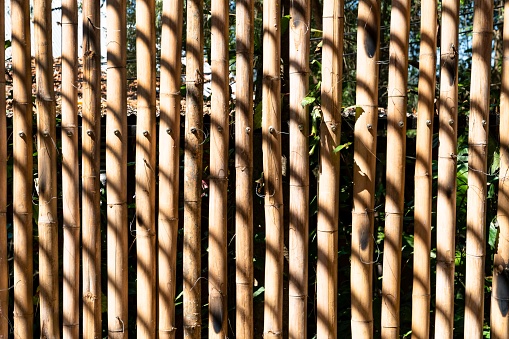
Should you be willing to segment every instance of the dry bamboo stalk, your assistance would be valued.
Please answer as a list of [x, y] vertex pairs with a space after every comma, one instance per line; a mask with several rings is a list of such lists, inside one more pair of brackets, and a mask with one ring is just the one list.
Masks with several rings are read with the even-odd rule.
[[[503, 32], [503, 52], [501, 82], [500, 115], [500, 160], [497, 219], [499, 226], [498, 244], [494, 259], [493, 282], [491, 300], [491, 314], [490, 318], [491, 330], [491, 337], [495, 339], [509, 338], [509, 301], [509, 282], [506, 277], [506, 273], [509, 266], [509, 177], [506, 173], [509, 173], [509, 133], [506, 133], [505, 126], [509, 126], [509, 23], [504, 23]], [[509, 0], [504, 5], [504, 13], [509, 13]]]
[[472, 62], [470, 99], [471, 103], [469, 121], [469, 151], [468, 163], [469, 171], [468, 175], [467, 208], [466, 268], [465, 301], [465, 338], [478, 338], [483, 336], [484, 304], [484, 292], [486, 244], [485, 227], [486, 229], [487, 167], [488, 134], [490, 103], [491, 45], [493, 30], [493, 0], [475, 0], [474, 5], [472, 52]]
[[[7, 158], [7, 140], [6, 117], [6, 104], [5, 95], [1, 95], [0, 98], [0, 187], [5, 188], [0, 191], [0, 338], [7, 338], [9, 333], [8, 309], [9, 301], [9, 291], [8, 287], [9, 281], [8, 255], [7, 248]], [[5, 93], [5, 77], [0, 77], [0, 93]], [[0, 11], [0, 22], [5, 22], [5, 11]], [[0, 36], [5, 36], [5, 25], [0, 25]], [[0, 59], [5, 60], [5, 49], [0, 49]], [[0, 65], [0, 74], [4, 74], [5, 70], [5, 63]], [[5, 0], [0, 0], [0, 8], [4, 8], [5, 4]]]
[[284, 238], [283, 221], [283, 196], [282, 187], [281, 140], [280, 136], [281, 126], [281, 110], [280, 47], [280, 18], [281, 14], [280, 1], [269, 1], [263, 3], [263, 54], [262, 127], [263, 168], [265, 188], [266, 255], [265, 270], [264, 328], [263, 334], [264, 338], [281, 338], [283, 331], [282, 311], [283, 305], [283, 242]]
[[435, 338], [452, 338], [453, 332], [454, 310], [455, 231], [456, 217], [456, 175], [457, 167], [456, 163], [457, 145], [457, 98], [458, 90], [457, 86], [458, 42], [459, 0], [444, 0], [442, 4], [441, 45], [441, 58], [439, 133], [438, 186], [437, 209], [437, 256], [436, 299]]
[[141, 338], [153, 338], [156, 334], [156, 324], [157, 320], [156, 307], [157, 298], [156, 291], [156, 247], [155, 238], [156, 234], [155, 211], [156, 127], [155, 104], [156, 81], [155, 56], [155, 0], [136, 0], [136, 25], [137, 35], [136, 39], [137, 75], [138, 84], [137, 91], [137, 120], [136, 143], [136, 215], [137, 223], [136, 230], [137, 252], [137, 336]]
[[13, 178], [13, 194], [16, 198], [13, 202], [14, 221], [13, 226], [14, 248], [14, 282], [14, 334], [15, 338], [33, 338], [33, 293], [32, 206], [32, 183], [33, 161], [31, 73], [30, 30], [30, 2], [26, 0], [13, 0], [11, 4], [12, 44], [13, 90], [13, 159], [14, 163]]
[[209, 338], [224, 338], [228, 336], [227, 321], [228, 314], [227, 305], [227, 205], [228, 171], [229, 99], [229, 70], [228, 65], [229, 55], [229, 0], [212, 0], [211, 5], [211, 42], [214, 47], [211, 51], [212, 83], [211, 116], [210, 173], [209, 237]]
[[386, 176], [385, 232], [383, 262], [382, 313], [382, 338], [399, 338], [400, 285], [401, 281], [401, 256], [404, 204], [405, 165], [406, 159], [406, 127], [408, 64], [408, 46], [409, 38], [410, 0], [393, 0], [391, 11], [389, 58], [388, 103], [387, 149]]
[[432, 148], [436, 71], [437, 15], [437, 0], [432, 0], [421, 1], [421, 41], [420, 45], [418, 98], [417, 137], [415, 175], [415, 192], [414, 199], [415, 203], [414, 220], [414, 269], [412, 307], [412, 336], [417, 339], [424, 339], [429, 337], [430, 318], [430, 261], [431, 239], [432, 189]]
[[290, 25], [290, 136], [290, 195], [289, 218], [290, 222], [289, 241], [289, 338], [297, 338], [307, 333], [308, 273], [308, 254], [309, 206], [308, 202], [309, 196], [309, 115], [307, 106], [302, 107], [301, 103], [308, 93], [309, 76], [310, 0], [296, 0], [291, 3], [290, 14], [291, 18]]
[[254, 29], [254, 0], [239, 0], [236, 5], [236, 45], [237, 50], [236, 65], [236, 80], [239, 85], [236, 89], [235, 136], [235, 166], [236, 170], [235, 191], [235, 201], [236, 209], [235, 214], [236, 236], [236, 338], [250, 338], [254, 337], [253, 320], [253, 215], [253, 187], [252, 183], [253, 171], [253, 81]]
[[101, 335], [101, 290], [100, 267], [100, 245], [101, 241], [100, 230], [101, 223], [99, 182], [100, 176], [100, 159], [101, 89], [100, 82], [101, 78], [100, 49], [100, 0], [91, 0], [83, 3], [83, 96], [82, 119], [82, 213], [83, 220], [82, 239], [82, 250], [83, 284], [82, 288], [83, 308], [83, 338], [92, 338]]
[[115, 0], [107, 3], [108, 28], [107, 71], [107, 90], [108, 106], [106, 126], [106, 157], [107, 199], [107, 234], [108, 246], [107, 250], [108, 284], [108, 338], [127, 338], [128, 314], [128, 252], [127, 233], [125, 227], [127, 223], [127, 127], [126, 72], [126, 0]]
[[63, 244], [64, 248], [63, 255], [63, 305], [63, 338], [75, 338], [79, 337], [80, 302], [79, 298], [80, 280], [80, 220], [79, 197], [79, 164], [78, 141], [77, 92], [78, 52], [77, 48], [78, 32], [77, 0], [64, 0], [62, 4], [62, 40], [67, 42], [62, 50], [62, 165], [62, 188], [63, 212]]
[[186, 104], [185, 127], [184, 178], [184, 240], [183, 263], [184, 331], [185, 339], [201, 338], [201, 288], [200, 284], [201, 262], [201, 206], [202, 184], [202, 145], [206, 136], [203, 128], [203, 1], [197, 0], [189, 0], [187, 4], [186, 65]]
[[165, 1], [163, 7], [161, 48], [160, 113], [159, 148], [164, 151], [159, 152], [159, 199], [158, 222], [158, 295], [159, 299], [158, 308], [158, 332], [159, 338], [175, 338], [176, 325], [175, 320], [175, 304], [177, 252], [178, 210], [179, 195], [180, 139], [180, 113], [181, 59], [183, 15], [183, 0]]
[[53, 81], [53, 71], [51, 15], [51, 1], [39, 0], [34, 2], [34, 26], [36, 45], [35, 58], [37, 91], [36, 95], [37, 117], [38, 176], [39, 190], [39, 213], [38, 218], [39, 252], [40, 322], [41, 330], [41, 337], [50, 338], [60, 338], [59, 318], [58, 244], [57, 201], [56, 154], [56, 133], [55, 100]]
[[[338, 231], [339, 208], [340, 154], [335, 149], [341, 143], [341, 113], [342, 91], [342, 65], [344, 18], [344, 1], [340, 0], [324, 1], [323, 12], [322, 82], [321, 92], [322, 108], [322, 122], [320, 128], [320, 172], [318, 192], [318, 208], [317, 231], [318, 253], [317, 280], [317, 338], [330, 338], [337, 337], [337, 267]], [[307, 312], [305, 312], [301, 321], [306, 321]], [[307, 242], [303, 255], [307, 257]], [[295, 332], [294, 338], [299, 337], [299, 332]], [[300, 150], [304, 154], [308, 153], [305, 149]], [[307, 229], [302, 233], [307, 235]]]
[[374, 199], [374, 189], [376, 158], [378, 83], [378, 65], [380, 17], [380, 2], [376, 0], [365, 0], [359, 2], [358, 34], [357, 39], [359, 46], [357, 56], [357, 67], [356, 121], [354, 129], [354, 182], [352, 224], [352, 245], [351, 268], [352, 338], [373, 338], [372, 286], [374, 237], [373, 233]]

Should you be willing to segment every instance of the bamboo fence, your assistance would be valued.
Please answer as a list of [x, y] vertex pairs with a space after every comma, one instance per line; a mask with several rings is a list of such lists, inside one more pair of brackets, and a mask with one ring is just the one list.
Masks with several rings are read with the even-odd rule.
[[[509, 185], [507, 173], [509, 172], [509, 134], [500, 132], [500, 169], [499, 196], [497, 210], [497, 219], [500, 231], [498, 243], [494, 258], [493, 269], [493, 288], [491, 298], [491, 310], [490, 314], [491, 336], [496, 339], [508, 337], [507, 329], [509, 325], [509, 316], [507, 311], [509, 308], [509, 285], [504, 276], [509, 263]], [[509, 123], [509, 33], [509, 24], [504, 24], [503, 29], [503, 56], [502, 67], [500, 109], [500, 126], [507, 126]], [[509, 2], [505, 2], [504, 7], [505, 11], [509, 11]]]
[[166, 152], [159, 152], [159, 176], [158, 237], [157, 241], [158, 247], [158, 328], [159, 338], [175, 338], [177, 328], [175, 322], [175, 304], [177, 260], [177, 241], [179, 214], [179, 195], [180, 141], [180, 121], [181, 47], [183, 3], [181, 0], [163, 2], [162, 31], [161, 74], [160, 84], [161, 88], [161, 102], [159, 136], [159, 149], [166, 147]]
[[388, 98], [387, 127], [387, 153], [385, 219], [385, 229], [383, 263], [382, 312], [382, 338], [399, 338], [400, 318], [400, 301], [401, 269], [401, 254], [403, 226], [406, 153], [406, 123], [408, 71], [408, 49], [410, 26], [410, 10], [411, 2], [407, 0], [393, 0], [391, 9], [389, 59]]
[[[410, 0], [392, 0], [389, 27], [381, 27], [382, 12], [389, 15], [389, 7], [378, 0], [358, 1], [356, 31], [346, 32], [353, 9], [342, 0], [325, 0], [318, 14], [311, 0], [292, 0], [288, 17], [282, 16], [285, 2], [238, 0], [234, 16], [231, 2], [212, 0], [210, 11], [210, 54], [205, 54], [209, 23], [204, 1], [188, 1], [176, 0], [163, 1], [161, 41], [156, 41], [156, 1], [136, 0], [136, 118], [128, 117], [127, 0], [107, 1], [107, 50], [101, 51], [100, 0], [83, 2], [83, 20], [78, 23], [78, 2], [71, 0], [62, 2], [62, 90], [55, 93], [57, 68], [52, 55], [51, 1], [34, 1], [34, 57], [31, 63], [30, 2], [23, 0], [11, 1], [12, 42], [12, 123], [8, 116], [6, 95], [0, 102], [0, 338], [60, 337], [163, 338], [237, 337], [294, 338], [317, 337], [396, 338], [410, 330], [415, 338], [451, 338], [463, 330], [465, 337], [481, 338], [490, 322], [492, 338], [509, 338], [509, 284], [508, 163], [509, 25], [504, 25], [500, 104], [500, 169], [494, 175], [487, 162], [497, 153], [490, 146], [490, 114], [496, 93], [492, 90], [494, 3], [489, 0], [474, 0], [468, 130], [468, 183], [465, 234], [457, 234], [458, 131], [461, 120], [458, 110], [458, 64], [466, 47], [459, 45], [459, 0], [421, 1], [418, 101], [416, 126], [407, 127], [409, 88], [409, 41], [412, 30]], [[410, 315], [400, 305], [411, 289], [403, 284], [402, 236], [413, 232], [413, 240], [412, 295]], [[465, 313], [458, 313], [455, 281], [461, 273], [454, 270], [465, 258]], [[407, 179], [411, 130], [416, 130], [415, 186]], [[497, 219], [488, 220], [488, 190], [498, 193]], [[381, 58], [380, 38], [385, 29], [390, 32], [388, 63]], [[356, 70], [349, 69], [344, 49], [356, 42]], [[382, 79], [387, 81], [387, 118], [379, 108]], [[211, 80], [210, 115], [204, 109], [204, 84]], [[355, 94], [344, 93], [345, 82], [355, 73]], [[82, 61], [78, 59], [78, 28], [83, 28]], [[9, 73], [6, 62], [0, 90], [6, 92]], [[349, 94], [357, 102], [351, 109], [341, 107]], [[496, 241], [487, 238], [489, 222], [498, 234]], [[211, 77], [204, 73], [205, 55], [212, 63]], [[440, 40], [440, 74], [437, 82], [437, 44]], [[491, 305], [487, 305], [487, 284], [492, 278]], [[264, 59], [255, 59], [255, 42], [259, 43]], [[311, 63], [311, 45], [321, 57]], [[254, 12], [261, 10], [263, 19], [258, 27]], [[61, 99], [61, 120], [57, 117], [58, 94]], [[235, 98], [229, 92], [235, 72]], [[466, 247], [456, 244], [456, 238], [466, 238]], [[350, 274], [340, 275], [350, 259]], [[436, 261], [433, 257], [432, 238], [436, 237]], [[379, 78], [386, 63], [388, 79]], [[288, 96], [282, 94], [286, 79], [289, 83]], [[101, 62], [101, 52], [106, 52], [105, 68]], [[436, 293], [431, 291], [436, 269]], [[385, 209], [382, 217], [376, 198]], [[441, 36], [437, 35], [439, 11]], [[288, 65], [281, 57], [288, 51]], [[99, 182], [105, 169], [105, 185]], [[405, 204], [413, 200], [413, 212]], [[493, 267], [493, 277], [484, 274]], [[465, 328], [454, 328], [461, 320]]]
[[353, 180], [355, 184], [353, 194], [352, 225], [352, 242], [351, 271], [352, 337], [372, 338], [373, 334], [373, 311], [372, 298], [374, 251], [374, 182], [375, 178], [378, 107], [378, 81], [377, 77], [378, 69], [380, 14], [380, 2], [376, 0], [363, 0], [359, 2], [358, 29], [357, 40], [361, 42], [362, 47], [358, 50], [357, 57], [358, 73], [357, 71], [356, 114], [354, 137], [354, 169]]
[[458, 100], [458, 29], [459, 1], [453, 0], [447, 0], [442, 3], [441, 41], [440, 69], [439, 128], [438, 177], [437, 211], [436, 298], [435, 338], [450, 338], [453, 334], [454, 306], [454, 278], [456, 253], [455, 248], [456, 216], [456, 192], [457, 154], [457, 134], [458, 116], [457, 112]]
[[138, 88], [137, 95], [136, 164], [136, 232], [137, 266], [137, 337], [155, 337], [157, 320], [156, 305], [157, 301], [156, 284], [156, 225], [155, 221], [156, 167], [156, 123], [155, 108], [156, 98], [155, 93], [156, 87], [155, 42], [155, 0], [136, 0], [136, 47]]
[[108, 246], [107, 250], [108, 302], [108, 338], [127, 338], [128, 320], [128, 236], [123, 227], [127, 224], [127, 188], [125, 184], [127, 180], [127, 126], [126, 77], [126, 1], [119, 0], [107, 2], [108, 25], [107, 82], [111, 85], [107, 86], [107, 96], [109, 100], [106, 125], [106, 178], [108, 187], [107, 194], [107, 232]]
[[79, 336], [80, 300], [80, 224], [81, 226], [79, 195], [79, 180], [78, 125], [77, 105], [78, 99], [77, 79], [78, 73], [78, 6], [76, 0], [67, 0], [62, 3], [63, 12], [62, 17], [62, 40], [69, 42], [62, 51], [62, 88], [61, 97], [62, 135], [61, 139], [62, 147], [62, 196], [63, 216], [63, 246], [68, 254], [63, 256], [63, 302], [66, 306], [63, 310], [63, 338], [75, 338]]
[[432, 150], [433, 134], [434, 104], [436, 81], [437, 5], [435, 0], [421, 1], [421, 37], [419, 62], [418, 105], [418, 110], [415, 175], [414, 174], [415, 188], [414, 237], [414, 259], [413, 282], [412, 311], [412, 334], [417, 338], [429, 338], [431, 288], [430, 287], [430, 264], [432, 213]]
[[474, 15], [472, 49], [471, 95], [470, 108], [468, 146], [469, 144], [467, 211], [466, 278], [465, 305], [465, 338], [477, 338], [483, 335], [484, 305], [484, 293], [486, 241], [485, 232], [486, 228], [487, 171], [488, 135], [490, 100], [491, 49], [486, 48], [486, 41], [492, 41], [493, 13], [493, 1], [481, 1], [474, 2]]
[[36, 96], [37, 118], [37, 134], [39, 205], [38, 223], [39, 245], [39, 270], [40, 310], [41, 337], [59, 338], [59, 292], [58, 269], [58, 238], [57, 207], [56, 146], [55, 100], [52, 68], [53, 64], [52, 48], [51, 1], [41, 0], [34, 2], [34, 26], [36, 45]]

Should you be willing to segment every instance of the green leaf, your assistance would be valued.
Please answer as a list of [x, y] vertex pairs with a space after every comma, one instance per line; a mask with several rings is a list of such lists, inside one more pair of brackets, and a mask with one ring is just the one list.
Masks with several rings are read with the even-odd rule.
[[307, 96], [301, 100], [301, 105], [303, 108], [315, 102], [316, 98], [317, 97]]
[[359, 118], [361, 114], [365, 112], [363, 108], [359, 106], [356, 106], [356, 113], [355, 120], [356, 122], [358, 118]]
[[11, 47], [11, 40], [5, 40], [4, 47], [4, 49], [6, 49], [10, 47]]
[[496, 245], [497, 238], [498, 232], [498, 222], [496, 217], [494, 217], [490, 224], [489, 231], [489, 237], [488, 242], [492, 249], [494, 249]]
[[349, 147], [352, 143], [353, 142], [347, 142], [347, 143], [340, 145], [335, 148], [333, 152], [336, 153], [340, 152], [343, 149], [348, 149]]
[[290, 15], [286, 15], [281, 18], [280, 26], [281, 28], [281, 34], [284, 34], [288, 29], [290, 21], [291, 16]]
[[259, 288], [258, 287], [258, 291], [257, 289], [253, 294], [253, 298], [255, 298], [259, 295], [264, 292], [264, 288], [263, 286]]

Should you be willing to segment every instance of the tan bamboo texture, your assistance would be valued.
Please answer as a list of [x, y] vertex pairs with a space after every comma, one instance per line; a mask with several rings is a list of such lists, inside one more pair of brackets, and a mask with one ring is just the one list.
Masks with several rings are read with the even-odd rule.
[[458, 34], [459, 0], [443, 0], [442, 5], [442, 11], [440, 59], [441, 70], [440, 85], [438, 172], [437, 217], [437, 251], [436, 298], [435, 338], [452, 338], [453, 332], [454, 310], [455, 233], [456, 213], [457, 133], [457, 122], [458, 90], [457, 86], [458, 58]]
[[414, 179], [415, 184], [414, 237], [412, 316], [412, 337], [416, 339], [425, 339], [429, 337], [430, 317], [430, 264], [432, 205], [432, 149], [435, 92], [436, 78], [437, 8], [437, 0], [427, 0], [421, 2], [421, 36], [419, 62], [418, 102], [416, 156], [415, 174]]
[[155, 97], [156, 83], [155, 46], [155, 0], [136, 0], [136, 42], [137, 74], [137, 118], [136, 141], [136, 229], [137, 255], [137, 336], [141, 338], [155, 337], [157, 317], [156, 310], [156, 241], [155, 207], [156, 135]]
[[[1, 95], [0, 98], [0, 187], [5, 187], [0, 192], [0, 338], [7, 338], [9, 333], [8, 309], [9, 303], [9, 276], [7, 244], [7, 153], [7, 139], [6, 116], [6, 104], [5, 95]], [[0, 78], [0, 93], [5, 93], [5, 77]], [[5, 22], [5, 11], [0, 10], [0, 22]], [[0, 36], [5, 36], [5, 26], [0, 24]], [[5, 49], [0, 49], [0, 59], [5, 60]], [[0, 66], [0, 74], [5, 74], [5, 63]], [[4, 8], [6, 2], [2, 0], [0, 3], [0, 8]]]
[[391, 10], [389, 60], [387, 135], [387, 141], [385, 227], [383, 263], [382, 310], [382, 338], [399, 338], [400, 316], [401, 252], [403, 225], [406, 150], [406, 122], [408, 70], [408, 50], [411, 0], [393, 0]]
[[183, 291], [184, 303], [183, 307], [184, 335], [186, 339], [201, 338], [201, 287], [200, 282], [201, 270], [201, 206], [202, 184], [202, 162], [203, 144], [206, 138], [203, 125], [203, 2], [199, 0], [191, 0], [187, 2], [186, 67], [186, 104], [185, 127], [184, 174], [184, 239], [183, 262]]
[[308, 274], [309, 194], [309, 114], [307, 106], [301, 104], [308, 93], [309, 75], [310, 16], [310, 2], [306, 0], [296, 0], [291, 3], [290, 12], [290, 63], [289, 67], [290, 85], [290, 186], [289, 227], [289, 324], [288, 329], [290, 338], [297, 338], [307, 333]]
[[228, 316], [227, 303], [227, 200], [228, 178], [228, 149], [229, 127], [229, 7], [228, 0], [211, 0], [211, 43], [213, 47], [211, 51], [212, 83], [211, 115], [210, 154], [210, 187], [209, 227], [209, 338], [224, 338], [228, 336], [227, 321]]
[[[500, 113], [500, 161], [497, 218], [499, 226], [498, 244], [494, 258], [493, 279], [492, 284], [490, 321], [491, 329], [491, 337], [495, 339], [509, 338], [509, 295], [509, 282], [506, 277], [507, 268], [509, 267], [509, 180], [509, 133], [506, 133], [505, 126], [509, 126], [509, 23], [504, 23], [503, 28], [503, 52], [501, 82]], [[504, 7], [504, 13], [509, 13], [509, 2], [505, 2]]]
[[352, 338], [373, 338], [373, 321], [372, 286], [374, 255], [374, 244], [375, 238], [373, 233], [374, 223], [374, 186], [376, 162], [376, 149], [378, 104], [378, 66], [379, 44], [380, 14], [380, 2], [376, 0], [360, 0], [359, 5], [358, 28], [357, 39], [358, 43], [357, 58], [357, 69], [356, 120], [354, 130], [354, 172], [353, 179], [355, 183], [353, 191], [352, 235], [351, 276]]
[[159, 159], [159, 190], [158, 233], [158, 332], [159, 338], [175, 338], [176, 327], [175, 318], [175, 302], [177, 259], [177, 236], [179, 217], [179, 204], [180, 132], [180, 112], [181, 58], [183, 11], [183, 0], [178, 0], [164, 1], [163, 6], [161, 49], [160, 111], [159, 142]]
[[62, 127], [62, 195], [63, 217], [63, 305], [63, 338], [79, 338], [80, 302], [79, 298], [80, 284], [80, 230], [79, 179], [78, 126], [77, 103], [78, 43], [78, 9], [76, 0], [64, 0], [62, 4], [62, 41], [67, 41], [62, 50], [62, 88], [61, 93], [62, 101], [61, 105]]
[[280, 0], [263, 2], [263, 77], [262, 100], [262, 134], [263, 170], [265, 193], [266, 258], [265, 265], [265, 272], [264, 325], [263, 338], [281, 338], [283, 329], [282, 313], [283, 303], [283, 239], [284, 235], [283, 214], [282, 172], [281, 155], [281, 100], [280, 95], [281, 91], [280, 66]]
[[475, 0], [474, 5], [474, 15], [472, 49], [472, 62], [470, 98], [469, 132], [468, 141], [469, 148], [468, 167], [467, 218], [466, 259], [465, 301], [465, 338], [478, 338], [483, 336], [484, 304], [484, 289], [485, 281], [484, 276], [486, 249], [486, 240], [485, 231], [486, 227], [487, 169], [488, 138], [490, 103], [491, 47], [493, 24], [493, 0]]
[[52, 33], [51, 1], [37, 0], [34, 4], [34, 26], [36, 47], [35, 54], [36, 78], [37, 135], [39, 204], [38, 224], [39, 246], [39, 262], [40, 318], [41, 337], [54, 338], [60, 338], [59, 317], [59, 291], [58, 268], [58, 237], [57, 204], [56, 151], [56, 131], [55, 100], [53, 80]]
[[107, 1], [108, 34], [107, 53], [107, 96], [108, 102], [106, 126], [106, 169], [107, 191], [107, 238], [108, 246], [107, 250], [108, 302], [108, 338], [127, 338], [128, 322], [128, 240], [125, 226], [128, 224], [127, 215], [127, 147], [128, 137], [127, 133], [126, 70], [126, 0]]
[[16, 0], [11, 2], [12, 42], [13, 92], [13, 194], [17, 199], [13, 199], [14, 274], [14, 330], [14, 337], [22, 339], [33, 337], [33, 291], [32, 206], [33, 145], [32, 136], [31, 54], [30, 49], [30, 2], [25, 0]]
[[[340, 155], [336, 148], [340, 145], [341, 139], [342, 68], [344, 17], [344, 0], [326, 0], [323, 7], [323, 31], [321, 99], [322, 103], [322, 120], [320, 128], [320, 173], [318, 187], [318, 200], [317, 233], [318, 253], [317, 276], [317, 338], [332, 338], [337, 337], [337, 285], [338, 243], [339, 200], [340, 178]], [[306, 243], [306, 252], [302, 254], [306, 258], [308, 248]], [[306, 321], [307, 314], [306, 312], [301, 320]], [[296, 332], [294, 338], [298, 337], [300, 333]], [[307, 232], [307, 228], [300, 231]], [[305, 150], [300, 151], [306, 154]]]
[[101, 91], [100, 82], [101, 78], [100, 47], [100, 2], [96, 0], [91, 0], [83, 3], [83, 95], [82, 118], [82, 213], [83, 220], [82, 237], [82, 256], [83, 282], [82, 289], [83, 311], [83, 338], [92, 338], [101, 335], [101, 286], [100, 271], [101, 265], [100, 246], [101, 242], [100, 229], [101, 225], [99, 181], [100, 177], [101, 103]]
[[235, 212], [236, 252], [236, 338], [250, 338], [254, 337], [253, 320], [253, 213], [253, 186], [252, 182], [253, 174], [253, 77], [254, 39], [254, 0], [239, 0], [236, 4], [236, 84], [235, 139], [235, 202], [236, 208]]

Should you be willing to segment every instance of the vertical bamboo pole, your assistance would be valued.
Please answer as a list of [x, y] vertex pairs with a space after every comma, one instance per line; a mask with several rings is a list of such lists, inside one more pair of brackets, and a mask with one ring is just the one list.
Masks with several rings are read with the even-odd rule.
[[100, 2], [96, 0], [88, 0], [83, 3], [83, 81], [82, 136], [82, 210], [83, 224], [82, 237], [83, 297], [83, 338], [94, 338], [101, 335], [101, 290], [100, 267], [100, 245], [101, 241], [100, 232], [101, 221], [100, 210], [100, 193], [99, 189], [100, 169], [100, 139], [101, 108], [100, 104], [101, 90], [100, 82], [101, 78], [100, 49]]
[[[338, 238], [340, 167], [340, 154], [334, 150], [341, 143], [341, 113], [342, 91], [342, 65], [344, 18], [344, 0], [329, 0], [324, 2], [323, 11], [322, 85], [321, 89], [322, 111], [322, 122], [320, 128], [320, 172], [318, 192], [318, 212], [317, 231], [318, 253], [317, 282], [317, 338], [332, 338], [337, 336], [337, 260]], [[295, 338], [299, 337], [299, 332], [295, 332]], [[303, 321], [305, 321], [307, 313], [305, 311]], [[306, 150], [302, 149], [303, 153], [307, 154]], [[307, 251], [303, 254], [307, 256]], [[307, 230], [303, 233], [307, 234]]]
[[136, 170], [136, 212], [137, 226], [136, 230], [137, 246], [137, 337], [155, 337], [156, 331], [156, 304], [157, 300], [156, 291], [156, 260], [155, 237], [156, 233], [155, 214], [156, 125], [155, 108], [156, 76], [155, 71], [155, 0], [136, 0], [136, 25], [137, 35], [136, 39], [137, 75], [138, 82], [137, 93]]
[[459, 0], [442, 0], [442, 12], [440, 60], [441, 69], [440, 84], [439, 144], [438, 175], [437, 220], [437, 261], [435, 338], [452, 338], [453, 332], [454, 310], [455, 229], [456, 219], [456, 175], [457, 167], [456, 163], [457, 145], [457, 100], [458, 36]]
[[310, 0], [296, 0], [291, 3], [290, 12], [291, 19], [290, 24], [290, 76], [290, 197], [291, 195], [289, 210], [290, 215], [289, 250], [289, 338], [296, 338], [307, 334], [308, 273], [308, 234], [309, 226], [308, 222], [309, 214], [309, 144], [308, 140], [309, 130], [309, 115], [307, 106], [303, 107], [301, 103], [308, 93], [309, 75], [310, 11]]
[[107, 233], [108, 247], [107, 251], [108, 283], [108, 338], [127, 338], [128, 316], [128, 252], [127, 233], [125, 227], [127, 223], [127, 139], [126, 64], [126, 0], [121, 0], [107, 1], [108, 30], [107, 59], [107, 91], [108, 105], [106, 127], [107, 225]]
[[201, 235], [202, 151], [205, 135], [203, 128], [203, 1], [197, 0], [188, 0], [187, 5], [186, 66], [186, 104], [185, 129], [184, 178], [184, 236], [183, 265], [184, 327], [184, 335], [185, 339], [201, 338], [201, 288], [200, 284], [201, 260]]
[[265, 279], [264, 322], [264, 338], [278, 338], [282, 337], [283, 279], [283, 239], [284, 235], [283, 224], [283, 201], [282, 186], [281, 143], [280, 133], [281, 127], [281, 118], [280, 39], [280, 19], [281, 13], [280, 0], [263, 2], [263, 52], [262, 131], [263, 168], [265, 187], [266, 254]]
[[389, 58], [388, 103], [387, 150], [386, 181], [385, 230], [383, 264], [382, 311], [382, 338], [399, 338], [400, 287], [401, 279], [401, 255], [403, 223], [406, 150], [406, 127], [408, 64], [408, 51], [410, 15], [410, 0], [393, 0], [391, 11]]
[[432, 150], [434, 107], [436, 76], [437, 10], [437, 0], [432, 0], [421, 1], [421, 36], [419, 62], [418, 105], [417, 128], [416, 163], [414, 180], [415, 184], [414, 239], [414, 257], [412, 311], [412, 336], [417, 339], [424, 339], [429, 337], [430, 318], [430, 261], [431, 239], [432, 189]]
[[359, 4], [358, 29], [357, 38], [358, 44], [357, 61], [356, 120], [354, 130], [354, 181], [352, 223], [351, 287], [352, 319], [352, 338], [372, 338], [373, 332], [372, 287], [373, 261], [373, 243], [375, 239], [373, 232], [374, 200], [374, 183], [375, 179], [378, 102], [378, 66], [379, 44], [380, 14], [380, 2], [376, 0], [361, 0]]
[[228, 336], [227, 323], [228, 312], [227, 306], [227, 209], [228, 169], [229, 100], [229, 50], [229, 0], [212, 0], [211, 7], [212, 16], [211, 21], [211, 44], [215, 47], [211, 49], [212, 85], [211, 120], [210, 169], [210, 195], [209, 220], [209, 338], [224, 338]]
[[26, 0], [13, 0], [11, 4], [13, 79], [13, 160], [14, 164], [13, 177], [13, 195], [17, 197], [13, 202], [14, 221], [13, 225], [14, 249], [14, 333], [15, 338], [31, 338], [33, 334], [33, 293], [32, 206], [32, 181], [33, 159], [32, 124], [31, 66], [30, 37], [30, 2]]
[[[491, 300], [491, 314], [490, 318], [491, 330], [491, 337], [495, 339], [509, 338], [509, 282], [506, 273], [509, 268], [509, 172], [509, 133], [506, 133], [505, 126], [509, 126], [509, 22], [503, 24], [503, 50], [501, 84], [500, 113], [500, 162], [497, 217], [499, 227], [498, 244], [494, 259], [493, 282]], [[504, 14], [509, 13], [509, 1], [504, 3]]]
[[53, 80], [52, 33], [51, 1], [37, 0], [34, 4], [34, 25], [36, 45], [36, 53], [35, 58], [37, 91], [36, 95], [37, 117], [38, 169], [39, 191], [39, 213], [38, 217], [39, 251], [40, 316], [41, 337], [54, 338], [60, 338], [59, 319], [59, 309], [58, 252], [57, 201], [56, 154], [56, 133], [55, 100]]
[[[7, 236], [7, 140], [6, 117], [6, 106], [5, 95], [1, 95], [0, 98], [0, 187], [5, 187], [0, 192], [0, 338], [7, 338], [9, 333], [8, 311], [9, 301], [9, 271], [8, 267]], [[0, 93], [5, 93], [5, 77], [0, 77]], [[5, 22], [5, 10], [0, 10], [0, 22]], [[5, 25], [0, 25], [0, 36], [5, 36]], [[0, 49], [0, 59], [5, 61], [5, 49]], [[5, 63], [0, 65], [0, 74], [5, 74]], [[5, 8], [5, 0], [0, 0], [0, 8]]]
[[493, 26], [493, 0], [475, 0], [474, 5], [474, 16], [472, 48], [473, 46], [471, 81], [471, 100], [469, 122], [469, 153], [468, 162], [469, 171], [468, 175], [467, 210], [466, 264], [465, 338], [478, 338], [483, 336], [484, 304], [484, 276], [486, 248], [485, 228], [486, 224], [487, 170], [487, 158], [490, 100], [491, 46]]
[[253, 171], [253, 75], [254, 41], [254, 0], [239, 0], [236, 4], [236, 101], [235, 124], [235, 162], [236, 174], [235, 191], [236, 259], [236, 338], [250, 338], [254, 337], [253, 320], [253, 215], [253, 187], [252, 183]]
[[159, 151], [159, 199], [158, 222], [158, 295], [159, 299], [158, 308], [158, 332], [159, 338], [175, 338], [176, 325], [175, 320], [175, 302], [177, 259], [177, 233], [178, 229], [179, 205], [180, 133], [180, 112], [181, 60], [183, 13], [183, 0], [178, 0], [163, 2], [162, 33], [161, 43], [160, 114], [159, 148], [164, 151]]
[[79, 164], [78, 141], [77, 99], [78, 43], [78, 13], [76, 0], [63, 0], [62, 5], [62, 41], [66, 42], [62, 51], [62, 139], [62, 188], [63, 222], [63, 305], [63, 338], [79, 338], [79, 331], [80, 303], [79, 298], [80, 280], [80, 220], [79, 197]]

